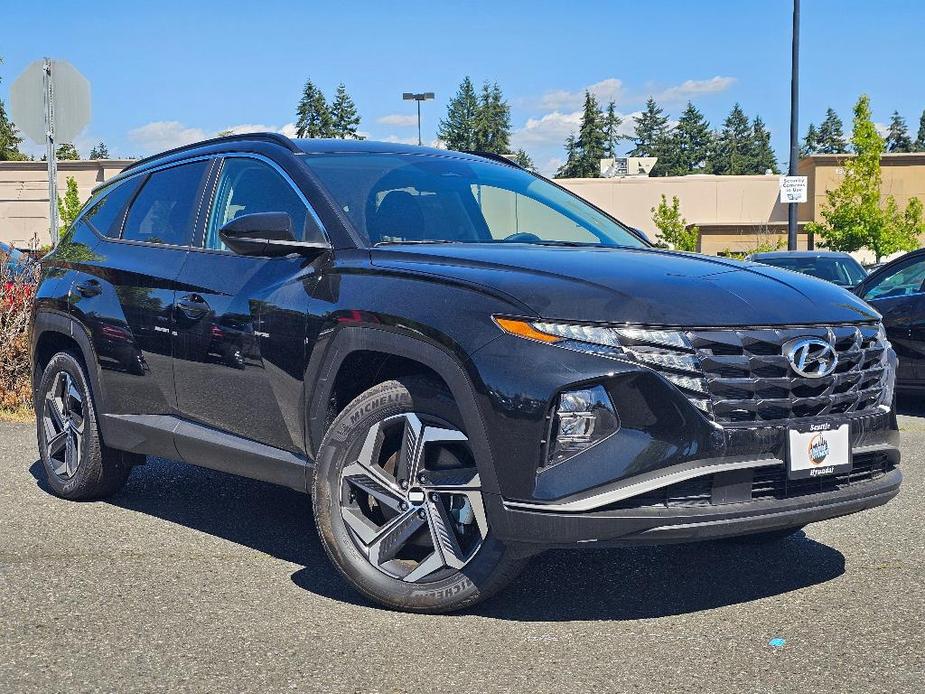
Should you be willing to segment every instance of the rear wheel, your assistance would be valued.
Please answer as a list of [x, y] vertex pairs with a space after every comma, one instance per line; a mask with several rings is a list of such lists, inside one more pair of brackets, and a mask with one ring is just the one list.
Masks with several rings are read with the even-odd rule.
[[83, 366], [72, 353], [63, 352], [55, 355], [45, 368], [36, 391], [35, 403], [38, 446], [49, 486], [53, 493], [66, 499], [83, 500], [104, 497], [114, 493], [125, 483], [133, 463], [140, 462], [139, 457], [111, 449], [103, 445], [98, 428], [95, 405]]
[[446, 612], [470, 606], [501, 589], [520, 571], [524, 562], [492, 536], [485, 511], [478, 470], [453, 400], [442, 387], [420, 379], [385, 382], [363, 393], [334, 420], [322, 444], [315, 474], [313, 496], [316, 522], [326, 551], [344, 576], [363, 594], [389, 607], [417, 612]]

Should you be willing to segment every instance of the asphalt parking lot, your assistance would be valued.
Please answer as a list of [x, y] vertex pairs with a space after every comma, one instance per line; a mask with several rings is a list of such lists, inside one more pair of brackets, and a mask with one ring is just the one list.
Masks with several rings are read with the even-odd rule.
[[920, 692], [925, 690], [925, 452], [925, 408], [903, 403], [905, 488], [892, 504], [866, 513], [810, 526], [803, 535], [763, 550], [716, 544], [546, 554], [536, 559], [511, 589], [467, 614], [436, 617], [401, 614], [369, 606], [346, 587], [326, 561], [311, 524], [308, 498], [284, 489], [156, 459], [134, 471], [127, 487], [109, 502], [74, 503], [58, 500], [43, 489], [31, 424], [0, 424], [0, 691], [390, 691], [813, 692]]

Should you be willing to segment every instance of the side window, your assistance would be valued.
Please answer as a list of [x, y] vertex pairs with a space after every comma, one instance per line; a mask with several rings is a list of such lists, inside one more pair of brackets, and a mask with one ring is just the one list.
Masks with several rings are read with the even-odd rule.
[[211, 249], [223, 250], [225, 246], [219, 237], [219, 231], [225, 224], [243, 215], [264, 212], [287, 212], [292, 220], [294, 234], [297, 240], [320, 241], [324, 238], [308, 211], [303, 201], [292, 187], [273, 167], [262, 161], [254, 159], [229, 157], [224, 161], [218, 182], [206, 230], [204, 247]]
[[208, 165], [208, 161], [199, 161], [154, 172], [146, 180], [130, 208], [123, 229], [122, 239], [183, 246], [190, 242], [196, 211], [196, 205], [201, 182]]
[[874, 284], [867, 288], [863, 298], [870, 300], [875, 299], [897, 297], [918, 293], [922, 291], [923, 282], [925, 282], [925, 260], [920, 260], [904, 266], [893, 272], [881, 278]]
[[144, 176], [137, 176], [116, 185], [108, 190], [104, 191], [95, 203], [83, 216], [83, 221], [87, 222], [99, 233], [105, 236], [115, 237], [119, 235], [121, 222], [125, 208], [138, 188]]

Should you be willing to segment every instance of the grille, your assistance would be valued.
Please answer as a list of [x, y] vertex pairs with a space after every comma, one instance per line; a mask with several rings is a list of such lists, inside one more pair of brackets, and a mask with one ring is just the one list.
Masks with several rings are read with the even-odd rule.
[[[869, 411], [875, 408], [882, 393], [886, 376], [886, 342], [877, 323], [870, 324], [750, 329], [710, 329], [685, 331], [686, 345], [659, 340], [660, 331], [636, 331], [639, 338], [624, 346], [634, 358], [659, 372], [682, 390], [692, 403], [721, 423], [762, 422]], [[820, 378], [804, 378], [793, 371], [783, 349], [786, 342], [803, 337], [816, 337], [830, 342], [837, 352], [838, 362], [833, 374]]]
[[[877, 479], [894, 469], [894, 465], [884, 453], [856, 455], [850, 472], [832, 476], [793, 480], [788, 479], [785, 466], [780, 466], [755, 469], [752, 474], [750, 496], [744, 496], [729, 503], [753, 500], [787, 499], [812, 494], [830, 492]], [[651, 507], [684, 507], [713, 505], [714, 484], [722, 484], [722, 473], [704, 476], [672, 485], [611, 504], [607, 509], [629, 509]], [[747, 485], [744, 490], [745, 495], [749, 494]]]

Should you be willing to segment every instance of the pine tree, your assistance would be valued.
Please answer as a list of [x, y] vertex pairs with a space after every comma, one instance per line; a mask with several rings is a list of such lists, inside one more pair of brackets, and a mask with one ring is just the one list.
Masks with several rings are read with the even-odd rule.
[[670, 150], [676, 153], [674, 166], [665, 168], [664, 175], [684, 175], [703, 171], [710, 153], [713, 137], [708, 123], [703, 114], [689, 101], [671, 135]]
[[844, 135], [842, 122], [835, 112], [832, 108], [828, 108], [824, 119], [819, 128], [818, 135], [816, 152], [823, 154], [842, 154], [848, 152], [848, 146]]
[[510, 107], [504, 99], [500, 86], [496, 83], [492, 84], [486, 81], [483, 85], [479, 99], [474, 121], [473, 143], [472, 150], [501, 154], [510, 153], [510, 134], [511, 130]]
[[590, 91], [586, 91], [582, 116], [576, 145], [579, 152], [578, 177], [587, 178], [600, 177], [600, 160], [605, 157], [606, 139], [604, 128], [604, 117], [600, 110], [596, 97]]
[[722, 129], [716, 139], [713, 153], [709, 166], [711, 172], [715, 174], [730, 175], [740, 175], [748, 172], [748, 167], [753, 134], [747, 116], [737, 102], [724, 122]]
[[56, 150], [55, 155], [56, 159], [60, 161], [73, 160], [79, 160], [80, 156], [75, 146], [71, 143], [61, 143]]
[[765, 174], [769, 169], [772, 173], [779, 174], [777, 158], [770, 144], [770, 134], [760, 116], [756, 115], [752, 123], [752, 133], [750, 147], [748, 173], [755, 174]]
[[580, 159], [580, 152], [574, 134], [569, 134], [566, 140], [565, 146], [566, 154], [566, 160], [557, 170], [555, 174], [555, 178], [574, 178], [579, 177]]
[[913, 144], [909, 134], [905, 120], [896, 110], [892, 115], [888, 133], [885, 142], [886, 151], [892, 153], [904, 153], [913, 151]]
[[[19, 146], [23, 140], [15, 126], [8, 118], [2, 98], [0, 101], [0, 161], [14, 161], [27, 159], [26, 155], [19, 151]], [[0, 58], [0, 63], [2, 63], [2, 58]]]
[[605, 138], [605, 157], [612, 158], [617, 156], [617, 145], [625, 137], [619, 133], [619, 129], [623, 122], [623, 118], [616, 112], [615, 101], [610, 101], [603, 118], [603, 127]]
[[311, 80], [307, 80], [304, 86], [302, 96], [297, 107], [296, 137], [301, 138], [324, 138], [333, 136], [333, 124], [331, 114], [323, 93], [317, 88]]
[[448, 149], [460, 151], [475, 149], [475, 139], [476, 121], [479, 110], [479, 104], [474, 87], [470, 78], [466, 76], [460, 85], [456, 95], [449, 101], [446, 118], [441, 120], [438, 125], [438, 138], [445, 144]]
[[536, 173], [536, 168], [532, 159], [526, 151], [522, 149], [519, 149], [513, 154], [512, 161], [526, 170]]
[[107, 146], [101, 141], [95, 146], [91, 148], [89, 156], [89, 160], [107, 159], [110, 157]]
[[341, 83], [337, 87], [334, 100], [330, 110], [332, 122], [332, 131], [333, 137], [344, 139], [364, 139], [364, 137], [357, 134], [360, 119], [354, 102], [346, 91], [345, 85]]
[[924, 109], [920, 119], [919, 126], [916, 140], [915, 141], [913, 147], [915, 152], [925, 152], [925, 111]]
[[658, 148], [664, 142], [665, 136], [668, 132], [668, 116], [663, 115], [663, 109], [658, 106], [653, 97], [648, 97], [645, 109], [636, 119], [634, 134], [634, 146], [627, 155], [635, 157], [645, 157], [658, 156]]
[[818, 152], [818, 132], [813, 123], [810, 123], [802, 144], [800, 147], [800, 156], [805, 157], [814, 154]]

